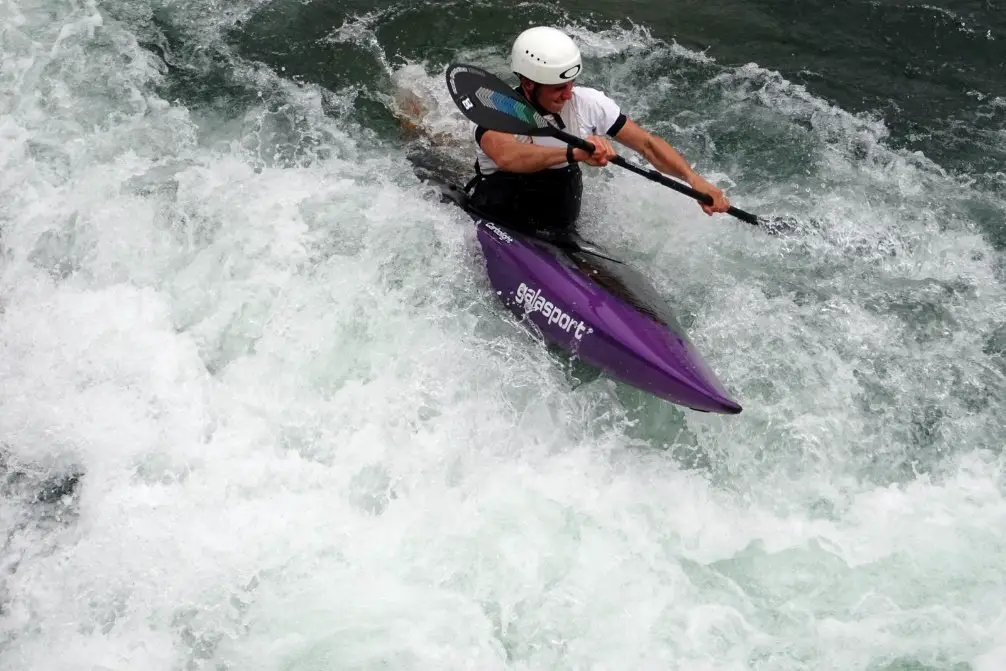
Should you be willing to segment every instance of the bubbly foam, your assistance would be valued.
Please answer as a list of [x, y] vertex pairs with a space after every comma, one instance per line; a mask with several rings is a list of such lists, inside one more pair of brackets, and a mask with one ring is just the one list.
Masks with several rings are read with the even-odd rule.
[[[730, 193], [742, 207], [788, 210], [802, 222], [795, 235], [774, 237], [724, 217], [708, 220], [690, 200], [614, 170], [589, 176], [584, 232], [625, 252], [683, 312], [695, 343], [746, 407], [736, 418], [690, 414], [600, 378], [573, 391], [566, 365], [513, 323], [491, 293], [468, 221], [413, 179], [399, 149], [368, 139], [347, 116], [326, 114], [326, 93], [234, 59], [235, 78], [261, 95], [233, 121], [159, 97], [164, 65], [137, 44], [128, 27], [87, 5], [13, 8], [3, 24], [4, 96], [0, 124], [0, 439], [4, 469], [0, 516], [9, 530], [0, 558], [0, 657], [9, 669], [342, 668], [859, 668], [886, 663], [994, 666], [1001, 657], [1003, 522], [1001, 408], [1006, 367], [988, 334], [1006, 321], [993, 255], [952, 180], [923, 157], [889, 150], [881, 121], [847, 115], [756, 65], [729, 71], [651, 39], [645, 31], [580, 32], [599, 75], [661, 57], [709, 72], [701, 91], [665, 126], [659, 110], [689, 95], [669, 77], [653, 89], [623, 89], [623, 105], [682, 144], [706, 174], [734, 180]], [[768, 180], [744, 145], [716, 150], [722, 127], [743, 116], [748, 134], [775, 137], [811, 171]], [[468, 134], [423, 63], [391, 71], [420, 94], [434, 128], [463, 143]], [[171, 9], [198, 24], [207, 7]], [[676, 457], [686, 450], [705, 468], [686, 468]], [[647, 53], [616, 62], [639, 43]]]

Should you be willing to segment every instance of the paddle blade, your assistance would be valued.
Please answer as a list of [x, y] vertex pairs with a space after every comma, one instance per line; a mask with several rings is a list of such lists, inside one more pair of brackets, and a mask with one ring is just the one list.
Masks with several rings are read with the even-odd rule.
[[550, 135], [555, 131], [545, 118], [535, 110], [533, 106], [517, 94], [504, 82], [487, 71], [470, 65], [452, 64], [447, 68], [446, 79], [449, 92], [456, 105], [467, 118], [486, 129], [507, 133], [525, 135]]

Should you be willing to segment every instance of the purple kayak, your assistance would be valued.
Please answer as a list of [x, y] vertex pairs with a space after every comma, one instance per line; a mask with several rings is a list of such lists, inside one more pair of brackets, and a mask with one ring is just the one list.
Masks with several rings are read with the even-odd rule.
[[[613, 378], [676, 404], [705, 412], [732, 414], [741, 413], [741, 406], [732, 399], [680, 327], [661, 298], [643, 277], [599, 248], [573, 235], [551, 240], [525, 235], [488, 221], [469, 211], [475, 221], [491, 285], [512, 313], [533, 323], [545, 338]], [[445, 198], [465, 207], [466, 195], [454, 186], [440, 186]]]

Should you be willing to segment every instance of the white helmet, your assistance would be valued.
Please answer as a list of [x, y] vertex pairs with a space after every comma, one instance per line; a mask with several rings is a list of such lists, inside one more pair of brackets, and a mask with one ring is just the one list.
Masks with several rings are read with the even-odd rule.
[[581, 72], [581, 58], [580, 51], [571, 38], [559, 30], [549, 27], [535, 27], [524, 31], [516, 39], [512, 47], [511, 60], [511, 68], [513, 72], [539, 84], [562, 84], [574, 79]]

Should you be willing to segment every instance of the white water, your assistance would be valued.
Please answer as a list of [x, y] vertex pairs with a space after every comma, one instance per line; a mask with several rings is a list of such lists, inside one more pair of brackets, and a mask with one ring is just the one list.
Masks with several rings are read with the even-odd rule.
[[[749, 208], [800, 201], [800, 215], [825, 221], [823, 231], [781, 240], [727, 221], [707, 219], [687, 200], [616, 173], [593, 181], [585, 229], [633, 257], [691, 319], [690, 334], [746, 408], [735, 418], [686, 413], [601, 380], [572, 391], [560, 366], [502, 313], [488, 288], [470, 228], [415, 181], [398, 150], [359, 140], [360, 132], [321, 113], [321, 94], [236, 62], [240, 79], [263, 90], [262, 102], [233, 121], [199, 117], [153, 93], [164, 73], [127, 30], [92, 4], [3, 5], [0, 117], [0, 439], [6, 464], [0, 587], [0, 669], [436, 669], [788, 669], [1001, 668], [1006, 662], [1006, 516], [1001, 465], [1003, 374], [982, 351], [985, 331], [1006, 319], [987, 244], [964, 221], [942, 230], [925, 195], [932, 186], [953, 191], [924, 160], [883, 150], [883, 125], [853, 118], [753, 67], [710, 81], [731, 101], [753, 86], [764, 98], [765, 128], [807, 118], [815, 171], [806, 180], [743, 185], [729, 166], [702, 166], [713, 174], [732, 175]], [[331, 151], [308, 167], [284, 167], [272, 159], [285, 113]], [[592, 56], [618, 52], [650, 37], [638, 32], [591, 35]], [[47, 481], [82, 473], [76, 494], [56, 503], [33, 501]], [[958, 399], [962, 383], [992, 395], [969, 406]], [[627, 102], [656, 110], [663, 102], [629, 90]], [[408, 70], [420, 90], [432, 91], [436, 79]], [[684, 468], [682, 453], [699, 454], [707, 469]], [[897, 316], [898, 306], [933, 322]]]

